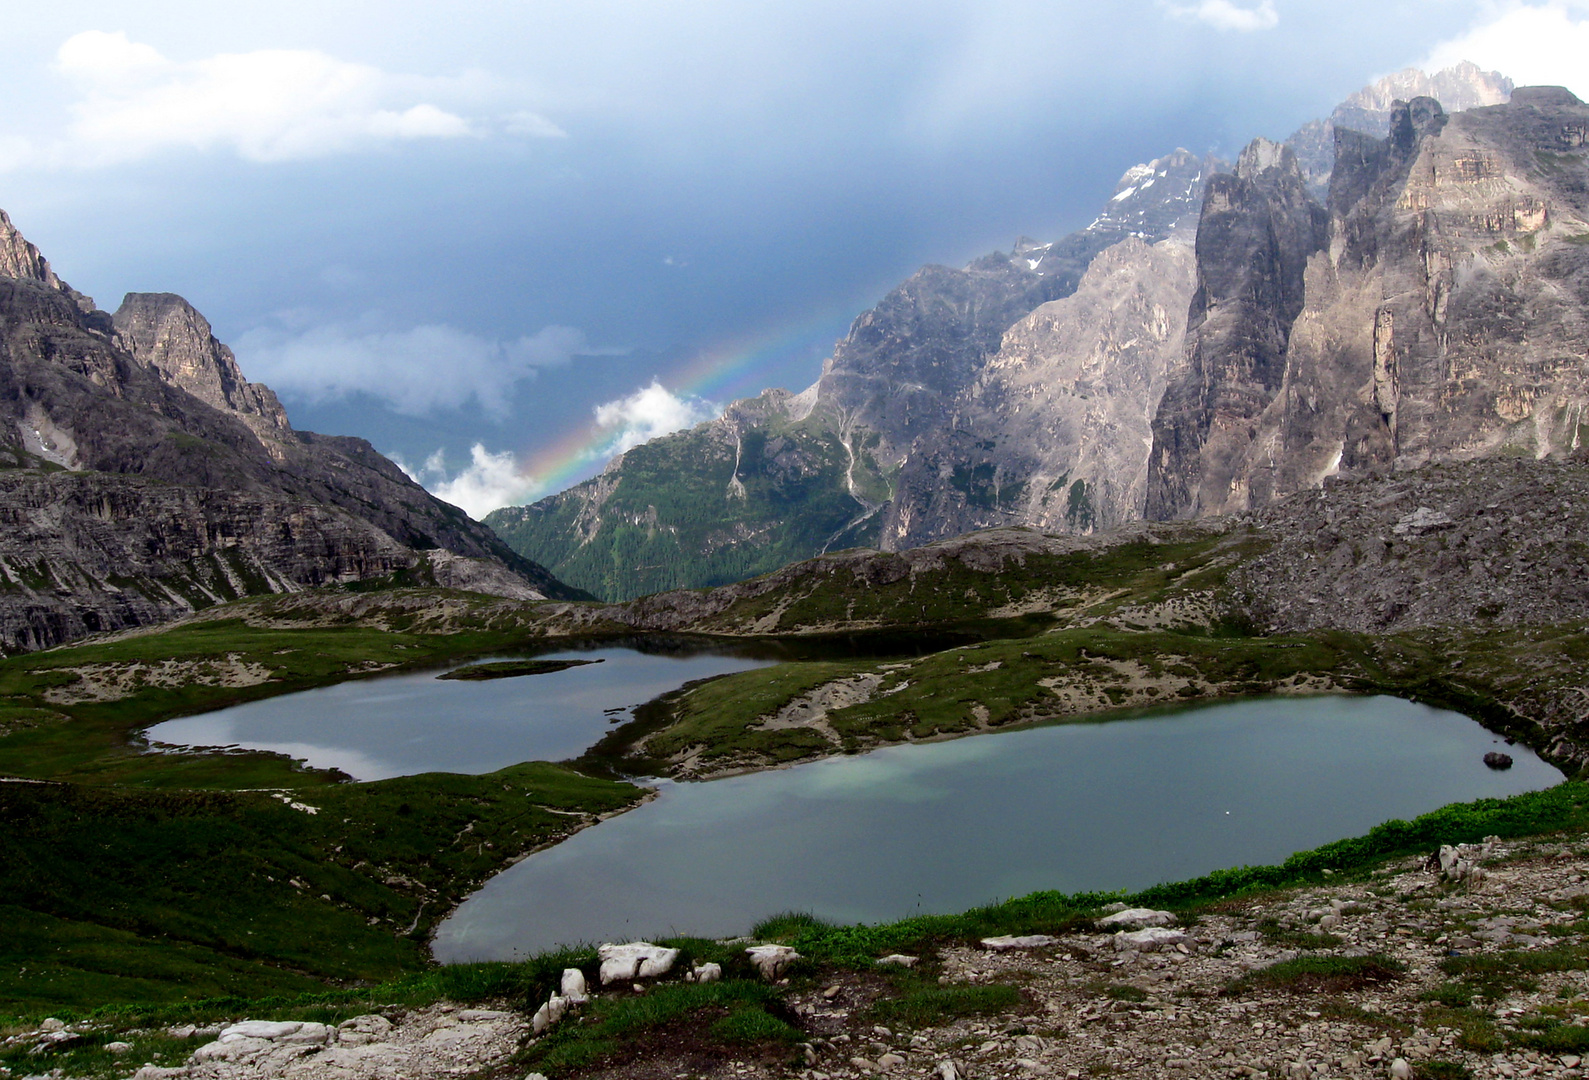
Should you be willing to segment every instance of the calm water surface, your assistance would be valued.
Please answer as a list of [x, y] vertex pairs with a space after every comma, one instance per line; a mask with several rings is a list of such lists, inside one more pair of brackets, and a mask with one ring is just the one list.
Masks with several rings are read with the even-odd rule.
[[610, 728], [613, 716], [628, 720], [628, 710], [693, 679], [764, 666], [766, 661], [710, 653], [689, 655], [643, 653], [628, 647], [547, 653], [541, 659], [598, 659], [603, 662], [551, 673], [482, 681], [439, 680], [440, 671], [354, 681], [254, 702], [153, 726], [146, 734], [152, 743], [185, 746], [230, 746], [283, 753], [317, 768], [338, 768], [362, 781], [433, 771], [484, 773], [529, 760], [563, 760], [580, 755]]
[[1480, 759], [1498, 740], [1467, 717], [1389, 697], [1331, 697], [1248, 701], [1114, 723], [1059, 725], [871, 753], [706, 783], [664, 785], [660, 798], [530, 857], [494, 878], [438, 929], [434, 952], [440, 960], [508, 959], [561, 944], [683, 933], [719, 936], [745, 932], [758, 918], [789, 909], [847, 922], [883, 921], [919, 912], [951, 912], [1037, 890], [1133, 889], [1236, 865], [1280, 862], [1292, 852], [1360, 833], [1385, 820], [1412, 817], [1454, 801], [1543, 789], [1563, 777], [1521, 745], [1505, 748], [1516, 762], [1509, 772], [1489, 771]]

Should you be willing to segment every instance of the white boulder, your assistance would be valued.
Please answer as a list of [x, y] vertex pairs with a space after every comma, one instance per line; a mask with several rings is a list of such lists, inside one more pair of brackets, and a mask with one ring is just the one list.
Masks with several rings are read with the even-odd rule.
[[1121, 931], [1114, 934], [1113, 943], [1116, 951], [1132, 951], [1151, 952], [1185, 943], [1188, 939], [1183, 932], [1161, 927], [1150, 927], [1135, 931]]
[[722, 975], [722, 970], [720, 965], [714, 962], [695, 965], [692, 970], [685, 975], [686, 981], [702, 984], [721, 981]]
[[876, 966], [897, 966], [907, 968], [912, 968], [919, 962], [919, 958], [902, 954], [892, 954], [875, 960]]
[[572, 1006], [570, 1000], [555, 993], [537, 1011], [532, 1018], [532, 1027], [534, 1034], [538, 1036], [544, 1033], [563, 1018]]
[[390, 1035], [393, 1025], [384, 1016], [377, 1014], [367, 1014], [343, 1021], [337, 1028], [337, 1040], [339, 1044], [350, 1046], [361, 1046], [384, 1040]]
[[1159, 927], [1173, 925], [1177, 920], [1172, 912], [1143, 908], [1127, 908], [1106, 916], [1098, 921], [1098, 925], [1111, 928], [1132, 927]]
[[582, 1003], [588, 999], [588, 988], [586, 979], [582, 971], [577, 968], [566, 968], [562, 973], [560, 985], [560, 994], [571, 1002]]
[[622, 945], [606, 944], [599, 947], [600, 969], [600, 980], [603, 986], [613, 982], [664, 976], [670, 972], [679, 954], [679, 950], [657, 946], [646, 942], [636, 942]]
[[1047, 935], [1032, 935], [1018, 936], [1004, 935], [981, 939], [982, 946], [995, 952], [1046, 947], [1057, 943], [1058, 939]]
[[800, 954], [790, 946], [775, 944], [748, 947], [746, 950], [751, 962], [766, 980], [773, 981], [780, 977], [785, 969], [794, 961], [800, 958]]
[[302, 1022], [244, 1021], [222, 1029], [217, 1040], [223, 1043], [243, 1038], [277, 1040], [296, 1033], [305, 1026]]
[[196, 1063], [203, 1063], [219, 1061], [234, 1061], [252, 1058], [271, 1050], [274, 1044], [271, 1040], [240, 1035], [234, 1035], [231, 1039], [215, 1041], [201, 1046], [193, 1053], [192, 1060]]

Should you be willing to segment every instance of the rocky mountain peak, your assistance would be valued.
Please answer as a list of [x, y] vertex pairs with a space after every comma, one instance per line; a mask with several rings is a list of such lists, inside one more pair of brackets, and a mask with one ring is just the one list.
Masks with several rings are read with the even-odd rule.
[[1274, 170], [1297, 171], [1296, 155], [1290, 146], [1258, 136], [1239, 155], [1234, 174], [1239, 178], [1248, 181], [1258, 180], [1263, 174]]
[[1448, 119], [1440, 101], [1428, 96], [1418, 96], [1409, 101], [1397, 101], [1392, 104], [1388, 126], [1388, 137], [1392, 148], [1401, 155], [1408, 156], [1415, 153], [1425, 135], [1438, 135]]
[[57, 276], [49, 262], [36, 247], [23, 236], [4, 211], [0, 209], [0, 276], [39, 282], [68, 295], [83, 312], [95, 310], [92, 299], [74, 290]]
[[1101, 248], [1133, 235], [1151, 243], [1164, 238], [1176, 229], [1196, 223], [1207, 177], [1228, 167], [1227, 163], [1211, 156], [1201, 158], [1181, 147], [1171, 153], [1132, 167], [1123, 174], [1109, 202], [1085, 231]]
[[1481, 70], [1477, 65], [1465, 61], [1431, 75], [1413, 67], [1385, 77], [1347, 97], [1325, 120], [1315, 120], [1302, 127], [1287, 140], [1295, 149], [1313, 196], [1324, 202], [1336, 158], [1337, 132], [1349, 131], [1383, 139], [1389, 135], [1396, 105], [1424, 97], [1437, 101], [1447, 113], [1507, 103], [1513, 92], [1512, 80], [1498, 72]]
[[249, 382], [239, 368], [232, 350], [217, 340], [208, 321], [182, 297], [167, 293], [129, 293], [112, 317], [117, 342], [139, 362], [155, 370], [166, 383], [181, 388], [211, 406], [240, 416], [263, 440], [291, 430], [284, 409], [270, 388]]
[[1495, 71], [1484, 71], [1472, 62], [1464, 61], [1433, 74], [1411, 67], [1385, 77], [1349, 96], [1332, 112], [1331, 121], [1339, 125], [1381, 136], [1387, 134], [1386, 119], [1398, 101], [1408, 101], [1420, 97], [1434, 98], [1449, 112], [1506, 103], [1514, 90], [1512, 79]]

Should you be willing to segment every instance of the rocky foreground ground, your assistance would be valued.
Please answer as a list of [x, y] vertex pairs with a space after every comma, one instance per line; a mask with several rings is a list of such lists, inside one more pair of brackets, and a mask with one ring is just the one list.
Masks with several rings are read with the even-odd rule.
[[[986, 940], [914, 959], [930, 985], [1014, 987], [1019, 1002], [1000, 1014], [948, 1018], [908, 1030], [877, 1023], [876, 1005], [896, 987], [883, 969], [796, 975], [787, 986], [787, 1002], [809, 1040], [791, 1049], [740, 1052], [703, 1043], [676, 1028], [660, 1032], [636, 1054], [587, 1076], [809, 1080], [890, 1076], [951, 1080], [1014, 1077], [1276, 1077], [1579, 1077], [1587, 1071], [1574, 1050], [1589, 1044], [1589, 846], [1576, 839], [1496, 844], [1477, 854], [1485, 869], [1456, 884], [1428, 859], [1406, 859], [1362, 880], [1228, 901], [1196, 916], [1132, 932], [1101, 927], [1059, 937]], [[120, 1075], [138, 1080], [423, 1080], [455, 1076], [523, 1077], [528, 1070], [513, 1058], [533, 1037], [529, 1016], [511, 1009], [473, 1009], [442, 1003], [423, 1008], [386, 1010], [328, 1025], [257, 1022], [169, 1033], [202, 1042], [184, 1061], [128, 1063]], [[47, 1021], [39, 1031], [14, 1034], [11, 1041], [65, 1038], [71, 1029]], [[628, 984], [606, 993], [635, 994]]]

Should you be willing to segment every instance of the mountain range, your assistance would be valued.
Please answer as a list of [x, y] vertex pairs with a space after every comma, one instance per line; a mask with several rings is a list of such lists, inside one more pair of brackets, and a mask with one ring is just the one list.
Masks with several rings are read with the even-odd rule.
[[295, 431], [273, 392], [245, 379], [230, 349], [216, 340], [207, 321], [182, 298], [169, 294], [131, 294], [110, 314], [62, 281], [39, 251], [0, 212], [0, 522], [0, 651], [43, 648], [75, 637], [160, 622], [239, 596], [391, 581], [457, 587], [526, 599], [580, 597], [460, 511], [432, 496], [363, 440]]
[[1506, 77], [1465, 64], [1431, 76], [1410, 69], [1363, 90], [1283, 143], [1257, 139], [1231, 164], [1178, 151], [1129, 170], [1090, 226], [1051, 245], [1025, 240], [960, 269], [927, 266], [857, 319], [813, 386], [798, 395], [776, 390], [729, 406], [721, 418], [629, 450], [596, 478], [527, 507], [500, 509], [485, 520], [513, 547], [578, 587], [614, 599], [740, 580], [815, 554], [857, 545], [897, 551], [984, 527], [1027, 526], [1050, 532], [1093, 533], [1136, 520], [1198, 516], [1257, 506], [1335, 476], [1491, 455], [1574, 454], [1587, 380], [1582, 320], [1586, 221], [1583, 104], [1560, 88], [1513, 89]]

